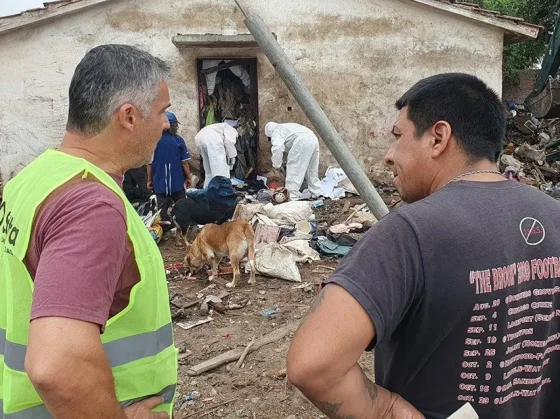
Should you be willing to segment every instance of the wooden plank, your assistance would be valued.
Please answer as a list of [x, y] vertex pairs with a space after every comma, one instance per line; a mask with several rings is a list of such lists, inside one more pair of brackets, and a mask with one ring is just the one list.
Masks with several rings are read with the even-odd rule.
[[[191, 376], [197, 376], [203, 373], [214, 369], [231, 362], [238, 361], [240, 357], [246, 349], [245, 347], [241, 347], [229, 351], [201, 363], [188, 369], [187, 374]], [[297, 329], [299, 323], [291, 323], [264, 336], [256, 340], [254, 344], [250, 349], [248, 353], [254, 352], [264, 346], [278, 341]]]

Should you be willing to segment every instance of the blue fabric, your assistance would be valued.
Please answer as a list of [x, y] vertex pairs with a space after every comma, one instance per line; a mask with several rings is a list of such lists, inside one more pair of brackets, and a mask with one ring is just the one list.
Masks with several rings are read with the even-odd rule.
[[192, 190], [187, 192], [187, 196], [195, 201], [202, 202], [209, 206], [212, 209], [228, 209], [234, 207], [236, 203], [237, 197], [231, 183], [231, 180], [222, 176], [215, 176], [210, 182], [207, 189], [197, 190]]
[[156, 147], [152, 163], [152, 177], [156, 194], [166, 195], [170, 195], [183, 189], [186, 178], [182, 166], [182, 162], [192, 159], [189, 152], [182, 137], [176, 135], [172, 135], [169, 131], [165, 131], [162, 136]]

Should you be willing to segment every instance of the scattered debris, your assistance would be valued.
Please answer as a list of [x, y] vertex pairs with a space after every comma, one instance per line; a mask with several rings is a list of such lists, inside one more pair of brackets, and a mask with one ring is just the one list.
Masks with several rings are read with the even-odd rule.
[[200, 320], [196, 322], [192, 323], [177, 323], [177, 327], [178, 326], [185, 330], [188, 330], [193, 328], [210, 322], [214, 320], [213, 319], [212, 317], [208, 317], [208, 318], [204, 320]]
[[527, 162], [531, 162], [541, 166], [545, 163], [546, 155], [544, 150], [538, 150], [526, 143], [525, 143], [515, 150], [516, 154], [523, 160]]
[[187, 349], [184, 353], [180, 353], [178, 356], [178, 358], [179, 362], [185, 361], [186, 359], [192, 355], [192, 351], [188, 350]]
[[352, 219], [354, 223], [362, 224], [364, 228], [368, 228], [374, 226], [378, 221], [371, 211], [367, 208], [366, 203], [362, 205], [357, 205], [351, 209], [353, 210], [351, 215], [345, 220], [344, 224], [348, 224]]
[[202, 417], [222, 406], [229, 404], [237, 400], [238, 399], [232, 399], [227, 401], [226, 401], [207, 408], [189, 414], [181, 417], [180, 419], [187, 419], [193, 417]]
[[340, 234], [349, 233], [352, 231], [358, 230], [362, 230], [363, 229], [363, 225], [359, 223], [353, 223], [349, 224], [340, 224], [332, 226], [329, 228], [329, 232], [333, 234]]
[[510, 104], [510, 112], [507, 123], [506, 140], [503, 152], [499, 160], [499, 169], [508, 179], [518, 181], [525, 184], [536, 187], [548, 194], [552, 194], [553, 188], [558, 182], [560, 175], [560, 167], [553, 162], [560, 160], [560, 118], [539, 120], [535, 118], [521, 105]]
[[358, 195], [357, 191], [350, 181], [345, 173], [341, 168], [330, 167], [326, 170], [325, 177], [321, 180], [322, 196], [335, 200], [341, 199], [346, 197], [346, 192], [356, 195]]
[[229, 299], [228, 302], [228, 309], [231, 310], [237, 309], [241, 309], [248, 305], [249, 303], [249, 299], [246, 295], [237, 293], [238, 294], [232, 294]]
[[273, 319], [277, 317], [281, 312], [279, 309], [263, 309], [261, 313], [263, 317], [264, 317], [268, 319]]
[[200, 399], [200, 394], [198, 391], [194, 391], [184, 396], [175, 402], [175, 409], [179, 409], [189, 402], [192, 402]]
[[267, 373], [264, 375], [267, 376], [269, 378], [277, 380], [282, 380], [286, 378], [287, 376], [287, 370], [288, 369], [284, 368], [280, 370]]
[[305, 282], [300, 285], [294, 286], [293, 285], [292, 289], [302, 289], [306, 292], [313, 292], [315, 288], [315, 284], [311, 284], [307, 282]]
[[210, 307], [211, 306], [217, 311], [221, 313], [223, 313], [226, 311], [225, 307], [222, 303], [222, 299], [218, 297], [213, 295], [210, 295], [205, 298], [200, 307], [200, 310], [201, 314], [206, 315], [209, 313]]

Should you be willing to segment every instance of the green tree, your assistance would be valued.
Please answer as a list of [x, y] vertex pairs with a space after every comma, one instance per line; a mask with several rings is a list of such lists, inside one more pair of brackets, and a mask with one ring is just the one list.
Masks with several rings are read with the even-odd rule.
[[498, 11], [505, 15], [520, 17], [524, 18], [528, 22], [542, 26], [545, 28], [537, 40], [526, 41], [506, 47], [504, 51], [504, 82], [518, 84], [521, 73], [526, 69], [530, 68], [540, 60], [546, 52], [547, 46], [550, 40], [550, 33], [553, 31], [556, 19], [556, 14], [560, 9], [560, 0], [477, 0], [476, 3], [487, 9]]

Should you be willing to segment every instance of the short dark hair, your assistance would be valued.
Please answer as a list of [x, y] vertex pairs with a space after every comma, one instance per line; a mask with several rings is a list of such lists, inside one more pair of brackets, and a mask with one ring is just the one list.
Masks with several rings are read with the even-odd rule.
[[408, 117], [414, 124], [417, 136], [421, 136], [438, 121], [445, 121], [449, 123], [460, 146], [473, 160], [489, 159], [496, 162], [502, 149], [506, 122], [505, 109], [497, 94], [482, 81], [475, 76], [461, 73], [447, 73], [434, 76], [421, 80], [400, 98], [396, 103], [397, 109], [408, 108]]
[[125, 103], [131, 103], [139, 109], [143, 117], [149, 116], [150, 108], [157, 97], [160, 83], [167, 80], [170, 68], [165, 62], [140, 49], [129, 45], [109, 44], [96, 47], [88, 52], [77, 66], [69, 88], [69, 106], [67, 130], [71, 132], [94, 135], [102, 131], [109, 123], [114, 112]]
[[179, 122], [170, 122], [170, 126], [169, 131], [172, 135], [178, 135]]

